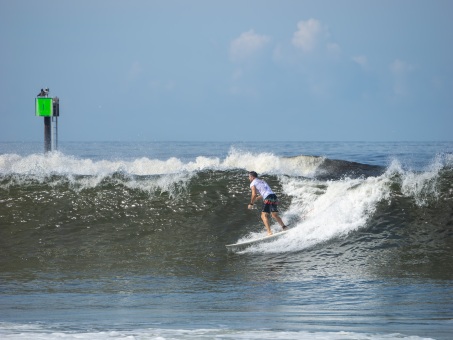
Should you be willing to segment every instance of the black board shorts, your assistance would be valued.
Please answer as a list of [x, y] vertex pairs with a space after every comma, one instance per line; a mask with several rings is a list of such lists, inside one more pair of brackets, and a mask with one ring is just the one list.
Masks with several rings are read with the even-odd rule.
[[263, 201], [263, 207], [262, 212], [269, 213], [274, 212], [278, 212], [278, 199], [276, 195], [274, 194], [269, 194]]

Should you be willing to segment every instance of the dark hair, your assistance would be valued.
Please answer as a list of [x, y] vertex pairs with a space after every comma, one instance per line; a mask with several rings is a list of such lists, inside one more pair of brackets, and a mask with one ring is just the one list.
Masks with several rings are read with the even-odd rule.
[[249, 174], [250, 175], [253, 177], [258, 178], [258, 174], [254, 171], [250, 171]]

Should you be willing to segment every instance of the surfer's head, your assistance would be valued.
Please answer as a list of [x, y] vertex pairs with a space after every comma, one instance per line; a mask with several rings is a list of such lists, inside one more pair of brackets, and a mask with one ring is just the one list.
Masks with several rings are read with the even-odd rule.
[[258, 174], [254, 171], [250, 171], [249, 174], [249, 176], [254, 178], [258, 178]]

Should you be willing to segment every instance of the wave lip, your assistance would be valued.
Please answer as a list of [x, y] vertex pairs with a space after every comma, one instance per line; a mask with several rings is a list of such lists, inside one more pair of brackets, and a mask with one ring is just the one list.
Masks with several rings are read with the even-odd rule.
[[50, 174], [65, 175], [79, 175], [102, 176], [110, 175], [114, 173], [123, 173], [133, 175], [155, 175], [176, 173], [186, 171], [190, 172], [218, 166], [219, 160], [216, 158], [198, 157], [195, 162], [184, 163], [179, 159], [172, 157], [164, 161], [155, 159], [150, 159], [145, 157], [130, 161], [123, 161], [119, 160], [115, 161], [106, 160], [94, 161], [90, 159], [80, 159], [57, 152], [43, 154], [36, 154], [23, 157], [13, 154], [0, 155], [0, 173], [4, 175], [11, 174], [17, 174], [41, 176], [45, 176]]
[[87, 176], [97, 176], [104, 177], [116, 173], [131, 175], [146, 176], [172, 174], [184, 172], [196, 172], [208, 170], [234, 170], [241, 169], [245, 171], [254, 170], [261, 174], [267, 174], [311, 177], [315, 176], [319, 168], [323, 165], [326, 171], [326, 159], [322, 157], [311, 156], [281, 157], [268, 153], [253, 154], [232, 149], [226, 158], [222, 160], [216, 157], [209, 157], [199, 156], [193, 161], [184, 162], [177, 158], [173, 157], [163, 160], [151, 159], [144, 157], [130, 161], [116, 160], [104, 160], [94, 161], [90, 159], [80, 159], [57, 152], [42, 154], [35, 154], [23, 157], [15, 154], [0, 155], [0, 174], [5, 175], [13, 174], [26, 175], [37, 177], [43, 177], [51, 175], [74, 176], [80, 175]]

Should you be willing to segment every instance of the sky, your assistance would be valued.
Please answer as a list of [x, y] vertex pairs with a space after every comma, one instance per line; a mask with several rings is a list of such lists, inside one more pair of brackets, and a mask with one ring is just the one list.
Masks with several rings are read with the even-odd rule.
[[230, 0], [226, 1], [204, 0], [39, 0], [0, 0], [0, 141], [42, 141], [44, 118], [35, 116], [35, 99], [41, 88], [50, 88], [49, 97], [60, 97], [59, 141], [452, 141], [453, 135], [453, 0]]

